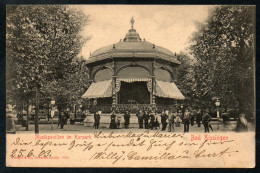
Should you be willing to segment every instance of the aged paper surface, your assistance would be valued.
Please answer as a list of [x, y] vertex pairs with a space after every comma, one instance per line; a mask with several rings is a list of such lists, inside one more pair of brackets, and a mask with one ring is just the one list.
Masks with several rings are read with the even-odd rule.
[[117, 5], [63, 5], [17, 6], [7, 6], [7, 71], [6, 148], [6, 167], [74, 167], [175, 168], [255, 168], [255, 109], [254, 70], [255, 6], [205, 6]]
[[[39, 135], [40, 138], [58, 138], [56, 139], [39, 139], [38, 136], [25, 134], [21, 135], [7, 135], [7, 166], [18, 167], [162, 167], [173, 168], [178, 167], [185, 168], [189, 167], [200, 168], [251, 168], [255, 166], [255, 151], [254, 142], [255, 138], [254, 133], [218, 133], [210, 134], [207, 138], [218, 137], [217, 140], [205, 140], [205, 134], [198, 133], [192, 134], [187, 134], [163, 133], [155, 131], [145, 131], [142, 133], [136, 133], [131, 131], [123, 133], [117, 133], [113, 131], [110, 133], [105, 133], [101, 131], [96, 131], [92, 133], [76, 134], [58, 134], [60, 135], [49, 134]], [[192, 135], [200, 136], [201, 140], [192, 140]], [[71, 137], [71, 139], [66, 138]]]

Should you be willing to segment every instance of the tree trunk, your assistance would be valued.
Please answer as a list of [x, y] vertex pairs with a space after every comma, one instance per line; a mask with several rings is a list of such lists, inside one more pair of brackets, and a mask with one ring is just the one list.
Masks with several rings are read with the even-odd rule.
[[29, 100], [27, 100], [27, 112], [26, 125], [26, 131], [30, 130], [29, 129]]
[[36, 86], [36, 99], [35, 114], [35, 134], [39, 134], [39, 125], [38, 118], [39, 104], [39, 93], [38, 89], [39, 91], [38, 86]]

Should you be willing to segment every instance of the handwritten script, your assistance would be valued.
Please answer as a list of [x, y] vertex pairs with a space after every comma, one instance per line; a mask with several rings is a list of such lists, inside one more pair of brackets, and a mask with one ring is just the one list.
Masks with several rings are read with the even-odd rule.
[[9, 137], [7, 151], [7, 160], [30, 162], [36, 163], [35, 159], [43, 162], [56, 160], [54, 162], [67, 161], [84, 161], [84, 165], [91, 166], [95, 163], [99, 163], [96, 165], [104, 164], [108, 167], [112, 166], [129, 165], [137, 163], [156, 163], [165, 162], [173, 163], [172, 161], [177, 163], [182, 162], [188, 162], [196, 160], [224, 160], [236, 157], [239, 155], [240, 149], [236, 143], [236, 139], [229, 136], [226, 138], [215, 137], [211, 139], [222, 139], [220, 140], [208, 140], [204, 139], [200, 140], [194, 140], [194, 134], [178, 134], [169, 132], [151, 131], [146, 131], [137, 133], [130, 131], [126, 133], [119, 133], [115, 131], [109, 132], [95, 131], [86, 135], [79, 134], [73, 135], [69, 134], [63, 135], [35, 135], [29, 139], [28, 136], [18, 135], [13, 135]]

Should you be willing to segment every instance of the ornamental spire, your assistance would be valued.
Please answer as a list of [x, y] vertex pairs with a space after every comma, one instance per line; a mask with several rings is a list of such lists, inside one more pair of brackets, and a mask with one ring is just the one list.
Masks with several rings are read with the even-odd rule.
[[131, 21], [130, 19], [131, 27], [133, 30], [133, 26], [135, 21], [133, 17], [132, 17]]

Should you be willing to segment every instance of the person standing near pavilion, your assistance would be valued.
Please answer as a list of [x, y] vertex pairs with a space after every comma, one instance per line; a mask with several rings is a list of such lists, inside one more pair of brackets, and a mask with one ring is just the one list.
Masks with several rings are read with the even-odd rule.
[[142, 129], [143, 127], [143, 120], [144, 118], [142, 110], [140, 110], [136, 115], [138, 119], [139, 127], [139, 129]]
[[241, 113], [239, 116], [238, 120], [237, 121], [236, 132], [243, 132], [248, 131], [248, 123], [246, 117], [245, 119], [246, 115], [247, 114]]
[[144, 114], [144, 119], [145, 129], [148, 129], [149, 115], [147, 111], [145, 111]]
[[[70, 126], [71, 125], [75, 124], [75, 120], [73, 121], [72, 122], [72, 117], [70, 115], [70, 110], [68, 107], [64, 112], [65, 117], [67, 126], [67, 130], [69, 130]], [[73, 118], [75, 118], [74, 115]]]
[[201, 108], [200, 110], [199, 108], [196, 114], [195, 113], [196, 121], [196, 122], [199, 128], [201, 126], [202, 116]]
[[58, 121], [58, 128], [60, 124], [60, 129], [63, 129], [64, 125], [67, 124], [67, 119], [68, 121], [69, 117], [67, 113], [67, 111], [61, 110], [59, 114]]
[[116, 129], [117, 127], [116, 122], [116, 118], [115, 111], [112, 111], [110, 119], [110, 124], [109, 128], [112, 129]]
[[195, 112], [196, 114], [195, 110], [191, 110], [190, 113], [190, 123], [192, 127], [194, 124], [195, 116]]
[[166, 129], [167, 125], [168, 114], [168, 110], [166, 111], [162, 111], [161, 116], [162, 132], [163, 131]]
[[13, 111], [14, 112], [11, 105], [7, 105], [6, 108], [6, 132], [15, 134], [16, 133], [16, 129], [14, 119], [14, 115]]
[[149, 127], [152, 131], [155, 126], [155, 117], [154, 112], [153, 110], [150, 114], [150, 118]]
[[130, 120], [130, 115], [129, 111], [126, 111], [124, 115], [124, 119], [125, 123], [124, 121], [125, 127], [127, 130], [129, 128]]
[[120, 112], [119, 112], [116, 117], [117, 123], [117, 127], [119, 130], [121, 121], [121, 116]]
[[184, 114], [183, 118], [184, 128], [184, 132], [189, 132], [190, 117], [190, 113], [188, 109], [189, 108], [186, 108]]
[[176, 121], [174, 121], [176, 117], [176, 110], [172, 110], [169, 114], [168, 122], [169, 120], [168, 124], [169, 124], [168, 128], [168, 132], [174, 132], [174, 122]]
[[98, 111], [94, 114], [94, 125], [95, 129], [98, 129], [99, 128], [100, 120], [100, 115]]
[[155, 119], [154, 126], [156, 130], [159, 129], [160, 129], [160, 122], [159, 121], [160, 115], [158, 111], [155, 115]]
[[176, 127], [180, 127], [182, 122], [181, 115], [182, 114], [180, 109], [179, 111], [178, 109], [178, 112], [175, 120], [176, 124]]
[[209, 123], [211, 118], [209, 114], [208, 115], [208, 110], [206, 110], [202, 118], [202, 122], [204, 126], [204, 129], [205, 133], [209, 133]]

